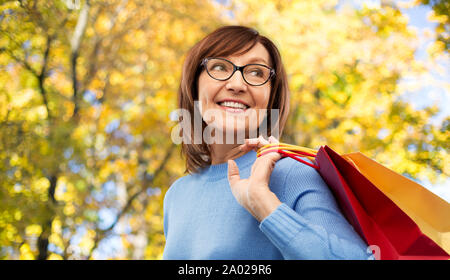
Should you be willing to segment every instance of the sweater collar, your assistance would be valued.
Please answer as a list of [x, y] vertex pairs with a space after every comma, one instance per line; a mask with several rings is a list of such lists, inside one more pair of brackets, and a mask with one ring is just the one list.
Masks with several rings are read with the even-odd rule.
[[[205, 167], [203, 173], [206, 178], [207, 181], [216, 180], [220, 179], [227, 178], [228, 170], [228, 162], [223, 163], [211, 165], [207, 167]], [[256, 159], [257, 158], [256, 153], [253, 149], [245, 154], [233, 160], [236, 162], [236, 163], [240, 171], [247, 167], [252, 165]]]

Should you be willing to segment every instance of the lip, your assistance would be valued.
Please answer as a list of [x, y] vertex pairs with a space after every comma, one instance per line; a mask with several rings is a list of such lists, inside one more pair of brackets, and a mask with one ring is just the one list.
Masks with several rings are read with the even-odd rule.
[[218, 100], [217, 105], [221, 106], [218, 104], [224, 102], [225, 102], [229, 101], [227, 102], [232, 102], [241, 103], [247, 106], [248, 108], [244, 109], [247, 110], [250, 107], [248, 103], [247, 105], [247, 103], [240, 100], [232, 99], [224, 99], [219, 101]]
[[222, 106], [218, 104], [217, 104], [221, 109], [231, 113], [244, 113], [246, 112], [248, 108], [246, 109], [233, 108]]

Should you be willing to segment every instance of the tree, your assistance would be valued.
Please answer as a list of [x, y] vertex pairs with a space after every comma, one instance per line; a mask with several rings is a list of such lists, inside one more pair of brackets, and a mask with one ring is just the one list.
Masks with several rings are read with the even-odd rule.
[[400, 173], [412, 178], [426, 177], [434, 180], [447, 178], [448, 173], [443, 164], [447, 155], [445, 142], [450, 137], [445, 130], [445, 122], [440, 126], [431, 125], [429, 119], [439, 111], [437, 105], [421, 110], [414, 110], [411, 105], [401, 98], [403, 91], [398, 85], [401, 78], [407, 76], [417, 76], [430, 70], [425, 65], [414, 58], [415, 47], [410, 43], [417, 39], [415, 33], [407, 27], [407, 20], [398, 7], [391, 3], [381, 3], [380, 7], [372, 7], [364, 6], [359, 9], [349, 5], [338, 5], [337, 1], [327, 0], [310, 2], [306, 1], [267, 1], [267, 5], [261, 5], [259, 1], [248, 0], [234, 2], [236, 6], [236, 16], [245, 24], [255, 26], [278, 42], [287, 65], [292, 93], [291, 117], [285, 135], [286, 142], [314, 148], [327, 144], [340, 153], [360, 151]]
[[11, 259], [161, 258], [164, 243], [162, 203], [166, 190], [175, 179], [184, 175], [184, 161], [179, 155], [181, 149], [170, 141], [171, 130], [176, 124], [168, 119], [170, 114], [176, 107], [176, 95], [184, 56], [188, 49], [212, 30], [224, 24], [242, 24], [252, 26], [275, 41], [280, 48], [288, 73], [292, 95], [290, 120], [281, 141], [315, 148], [326, 143], [341, 153], [359, 150], [400, 173], [413, 177], [426, 176], [432, 179], [448, 175], [450, 171], [444, 164], [449, 148], [448, 119], [438, 128], [428, 121], [437, 111], [437, 106], [418, 111], [400, 98], [402, 91], [398, 84], [399, 78], [428, 71], [424, 64], [417, 62], [413, 57], [415, 35], [407, 28], [405, 18], [394, 5], [383, 5], [379, 8], [338, 7], [336, 1], [267, 1], [239, 0], [223, 3], [205, 0], [155, 1], [136, 0], [42, 1], [2, 1], [0, 11], [0, 257]]
[[433, 9], [434, 13], [434, 19], [436, 19], [438, 23], [435, 29], [437, 36], [436, 40], [442, 43], [445, 50], [448, 52], [450, 48], [450, 2], [447, 0], [421, 0], [419, 1], [415, 1], [424, 5], [429, 5]]
[[[176, 79], [181, 68], [182, 55], [202, 33], [215, 27], [214, 21], [208, 20], [210, 3], [198, 1], [178, 1], [175, 5], [168, 2], [125, 1], [83, 1], [78, 8], [65, 1], [9, 1], [1, 5], [1, 77], [2, 82], [1, 101], [1, 158], [2, 186], [0, 223], [2, 256], [17, 258], [89, 258], [103, 239], [119, 234], [114, 231], [117, 224], [125, 220], [132, 220], [137, 210], [141, 214], [149, 210], [148, 216], [162, 217], [161, 194], [155, 196], [147, 195], [167, 187], [181, 166], [173, 156], [176, 147], [166, 139], [170, 139], [169, 113], [175, 106]], [[146, 232], [160, 244], [163, 236], [160, 224], [147, 230], [156, 220], [150, 219], [134, 231]], [[102, 222], [99, 211], [113, 211], [116, 217], [109, 225]], [[160, 246], [145, 256], [154, 258], [161, 254]], [[111, 192], [104, 191], [109, 185], [116, 189]], [[189, 33], [182, 28], [190, 25]]]

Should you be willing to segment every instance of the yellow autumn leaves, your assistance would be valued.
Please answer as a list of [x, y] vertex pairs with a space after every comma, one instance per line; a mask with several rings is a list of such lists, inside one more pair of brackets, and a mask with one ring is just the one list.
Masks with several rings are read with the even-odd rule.
[[[349, 5], [337, 6], [339, 1], [263, 1], [249, 0], [221, 1], [193, 0], [171, 1], [91, 1], [85, 32], [81, 36], [79, 55], [74, 63], [70, 44], [76, 24], [82, 20], [79, 9], [69, 9], [64, 1], [10, 1], [0, 5], [1, 23], [0, 54], [0, 258], [34, 259], [139, 258], [152, 259], [161, 258], [164, 244], [162, 203], [165, 192], [174, 180], [183, 175], [185, 164], [178, 147], [171, 142], [170, 133], [175, 123], [168, 117], [175, 108], [182, 63], [186, 53], [192, 45], [219, 26], [227, 24], [240, 24], [252, 26], [273, 40], [280, 49], [287, 71], [291, 93], [291, 113], [282, 141], [313, 148], [326, 144], [341, 153], [360, 151], [398, 172], [437, 180], [449, 175], [448, 153], [449, 133], [444, 121], [441, 126], [431, 125], [430, 120], [436, 112], [436, 108], [417, 110], [401, 99], [402, 94], [412, 88], [399, 83], [403, 77], [416, 77], [430, 71], [427, 64], [416, 60], [414, 55], [418, 42], [417, 34], [407, 26], [407, 19], [395, 5], [365, 6], [358, 8]], [[44, 250], [36, 245], [39, 237], [47, 239], [50, 245]], [[106, 255], [98, 248], [122, 248]], [[443, 48], [433, 46], [432, 53], [443, 54]], [[442, 15], [432, 20], [443, 21]]]

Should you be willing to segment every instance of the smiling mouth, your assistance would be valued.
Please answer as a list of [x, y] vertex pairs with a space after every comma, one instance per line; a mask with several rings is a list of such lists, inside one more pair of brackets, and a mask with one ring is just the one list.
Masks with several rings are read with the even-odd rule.
[[238, 102], [225, 101], [221, 102], [215, 103], [219, 106], [224, 110], [228, 112], [237, 113], [245, 112], [245, 111], [250, 107], [245, 104]]
[[219, 103], [216, 104], [219, 106], [219, 107], [227, 112], [234, 113], [244, 113], [249, 107], [246, 106], [245, 108], [241, 107], [237, 107], [225, 106]]

